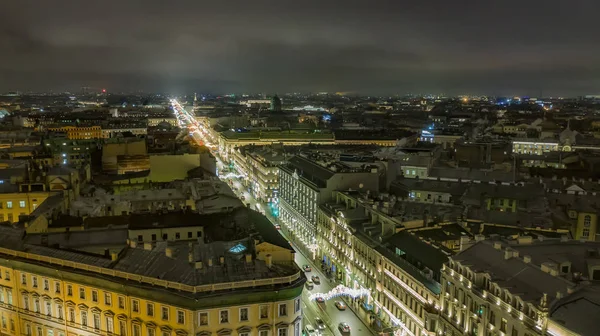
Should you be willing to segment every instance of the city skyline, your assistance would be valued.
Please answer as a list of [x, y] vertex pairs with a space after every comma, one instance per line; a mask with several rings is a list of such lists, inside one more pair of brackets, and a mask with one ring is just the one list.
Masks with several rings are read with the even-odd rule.
[[596, 58], [600, 37], [595, 33], [593, 15], [600, 8], [600, 4], [582, 0], [573, 2], [567, 10], [556, 1], [522, 3], [510, 0], [495, 4], [471, 2], [458, 5], [435, 1], [415, 4], [381, 3], [374, 5], [353, 1], [322, 3], [308, 2], [292, 4], [263, 1], [254, 2], [206, 3], [180, 1], [169, 7], [158, 1], [89, 4], [83, 5], [74, 1], [62, 1], [63, 6], [27, 1], [3, 4], [3, 12], [11, 14], [0, 23], [0, 35], [6, 44], [0, 69], [0, 90], [62, 91], [84, 86], [107, 87], [114, 91], [138, 90], [172, 92], [188, 91], [191, 86], [198, 91], [221, 92], [294, 92], [343, 91], [383, 95], [416, 92], [443, 92], [449, 95], [463, 94], [508, 96], [515, 95], [574, 96], [600, 93], [600, 66]]

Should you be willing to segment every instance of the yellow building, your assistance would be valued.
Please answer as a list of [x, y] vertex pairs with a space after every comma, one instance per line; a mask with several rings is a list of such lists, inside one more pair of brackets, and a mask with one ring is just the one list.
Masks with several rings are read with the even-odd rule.
[[568, 213], [569, 218], [574, 221], [572, 233], [574, 239], [579, 240], [596, 241], [597, 223], [597, 215], [595, 212], [583, 211], [578, 211], [575, 209], [570, 209]]
[[[0, 225], [0, 335], [66, 336], [78, 335], [185, 336], [230, 335], [288, 336], [299, 335], [302, 331], [300, 298], [305, 280], [303, 273], [293, 262], [293, 250], [282, 237], [264, 230], [275, 230], [256, 223], [258, 234], [253, 236], [229, 241], [213, 241], [227, 230], [212, 227], [196, 232], [186, 241], [167, 240], [140, 244], [132, 240], [127, 240], [128, 229], [113, 228], [108, 220], [107, 227], [81, 231], [31, 234], [24, 235], [23, 229]], [[136, 221], [136, 216], [128, 216], [129, 226], [138, 229], [156, 230], [154, 223]], [[182, 231], [186, 231], [186, 220], [182, 216]], [[158, 226], [169, 225], [158, 219]], [[199, 218], [187, 218], [195, 223]]]
[[18, 222], [20, 215], [29, 215], [53, 193], [48, 191], [34, 191], [32, 192], [20, 192], [0, 193], [0, 222], [8, 221], [11, 222]]
[[85, 126], [81, 127], [77, 126], [66, 126], [52, 127], [52, 126], [47, 128], [49, 129], [47, 130], [66, 133], [68, 139], [73, 140], [96, 139], [102, 139], [102, 130], [100, 126]]

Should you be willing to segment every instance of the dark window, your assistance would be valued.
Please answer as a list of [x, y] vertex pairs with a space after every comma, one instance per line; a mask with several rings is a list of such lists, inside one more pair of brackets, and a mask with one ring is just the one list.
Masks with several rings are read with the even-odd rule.
[[202, 232], [201, 231], [197, 231], [197, 237], [202, 237]]
[[142, 235], [138, 235], [138, 241], [141, 242], [143, 241], [143, 236]]
[[180, 239], [180, 233], [176, 233], [176, 239]]
[[188, 238], [192, 238], [192, 232], [188, 232]]
[[156, 236], [157, 238], [156, 234], [152, 234], [151, 239], [152, 241], [156, 241]]
[[162, 238], [164, 239], [162, 240], [167, 240], [168, 238], [168, 234], [163, 234]]

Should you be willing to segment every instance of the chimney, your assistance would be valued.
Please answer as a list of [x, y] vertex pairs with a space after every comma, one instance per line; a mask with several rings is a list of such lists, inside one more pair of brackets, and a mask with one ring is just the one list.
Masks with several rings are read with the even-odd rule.
[[219, 259], [220, 264], [223, 265], [225, 264], [225, 260], [224, 256], [221, 256]]
[[118, 258], [118, 253], [114, 252], [112, 252], [111, 255], [111, 261], [116, 261]]
[[211, 267], [213, 266], [213, 263], [212, 258], [208, 258], [208, 266]]
[[201, 261], [196, 261], [195, 264], [195, 269], [199, 270], [203, 268], [203, 262]]
[[267, 254], [265, 257], [265, 262], [267, 267], [270, 268], [272, 267], [272, 256], [271, 254]]
[[502, 246], [501, 242], [494, 242], [493, 247], [495, 248], [493, 249], [500, 250], [501, 250]]
[[571, 285], [572, 286], [568, 286], [567, 290], [567, 294], [571, 294], [575, 292], [575, 287]]
[[188, 254], [188, 260], [190, 263], [194, 262], [194, 256], [192, 252], [190, 251]]
[[529, 255], [524, 255], [523, 257], [523, 261], [526, 263], [531, 263], [531, 256]]
[[556, 299], [560, 300], [563, 296], [561, 292], [559, 291], [557, 291], [556, 295]]
[[252, 263], [252, 256], [251, 254], [247, 254], [245, 255], [246, 263]]
[[137, 246], [137, 242], [132, 240], [130, 242], [130, 247], [132, 248], [136, 248]]
[[506, 248], [504, 252], [504, 259], [506, 260], [510, 259], [515, 256], [515, 252], [516, 253], [518, 257], [518, 252], [510, 248]]
[[561, 238], [561, 240], [559, 241], [564, 242], [568, 242], [569, 240], [568, 236], [566, 235], [562, 235]]
[[152, 250], [152, 243], [144, 243], [144, 249], [150, 251]]
[[520, 245], [531, 244], [533, 241], [533, 237], [531, 236], [519, 236], [517, 239], [518, 244]]
[[167, 247], [165, 250], [166, 256], [170, 258], [174, 257], [173, 256], [173, 249], [171, 247]]
[[475, 234], [475, 241], [478, 242], [485, 240], [485, 235], [481, 234], [477, 234], [476, 236]]
[[545, 272], [554, 276], [556, 276], [558, 275], [558, 271], [557, 266], [555, 263], [551, 262], [545, 262], [541, 264], [541, 270]]

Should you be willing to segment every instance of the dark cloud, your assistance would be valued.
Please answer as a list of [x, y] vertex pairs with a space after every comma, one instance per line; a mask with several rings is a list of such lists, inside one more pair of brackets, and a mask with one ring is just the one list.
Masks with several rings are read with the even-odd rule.
[[298, 91], [356, 91], [387, 94], [413, 92], [429, 92], [495, 94], [575, 94], [600, 93], [600, 33], [595, 17], [600, 7], [600, 2], [590, 0], [474, 1], [336, 1], [217, 1], [107, 0], [100, 2], [19, 0], [0, 3], [0, 40], [3, 46], [0, 56], [0, 90], [76, 89], [80, 86], [102, 86], [115, 90], [216, 91], [275, 92]]

